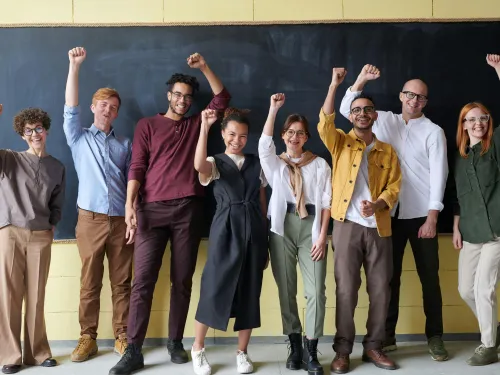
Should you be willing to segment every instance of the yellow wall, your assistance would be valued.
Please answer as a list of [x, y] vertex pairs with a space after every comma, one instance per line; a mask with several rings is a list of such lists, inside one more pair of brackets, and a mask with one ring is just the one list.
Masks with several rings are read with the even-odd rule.
[[[341, 20], [409, 19], [500, 18], [500, 0], [417, 0], [413, 1], [393, 0], [267, 0], [194, 0], [183, 2], [169, 0], [0, 0], [0, 25], [17, 24], [119, 23], [242, 22]], [[76, 339], [79, 333], [78, 316], [80, 262], [76, 244], [54, 244], [51, 271], [47, 289], [46, 314], [49, 338], [53, 340]], [[445, 332], [474, 332], [478, 329], [474, 317], [461, 300], [457, 291], [457, 252], [452, 249], [449, 237], [440, 237], [441, 279], [443, 294]], [[401, 302], [401, 315], [397, 333], [423, 333], [424, 327], [420, 286], [413, 261], [408, 250], [405, 261]], [[167, 252], [155, 296], [148, 337], [166, 337], [169, 302], [168, 288], [169, 282], [169, 258]], [[277, 291], [271, 272], [266, 270], [262, 298], [262, 328], [255, 331], [256, 335], [281, 335], [281, 326]], [[327, 291], [327, 308], [325, 334], [334, 334], [335, 299], [332, 255], [330, 251], [328, 264]], [[100, 338], [111, 338], [111, 295], [106, 272], [102, 294]], [[206, 242], [203, 242], [194, 281], [193, 297], [185, 336], [193, 336], [193, 320], [198, 298], [202, 268], [206, 258]], [[368, 304], [367, 296], [362, 285], [356, 317], [358, 333], [363, 333]], [[211, 331], [210, 336], [223, 336], [234, 334]], [[304, 299], [299, 297], [301, 307], [304, 311]]]
[[224, 0], [192, 0], [180, 3], [173, 0], [18, 0], [0, 0], [0, 24], [87, 23], [149, 23], [249, 22], [338, 20], [409, 19], [500, 18], [500, 0], [417, 0], [413, 1], [395, 0]]

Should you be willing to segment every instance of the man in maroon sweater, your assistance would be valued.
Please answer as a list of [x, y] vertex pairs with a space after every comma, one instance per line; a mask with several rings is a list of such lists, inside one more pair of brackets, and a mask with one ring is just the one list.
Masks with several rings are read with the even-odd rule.
[[[144, 367], [144, 362], [141, 350], [148, 326], [154, 290], [167, 244], [171, 240], [171, 254], [170, 277], [171, 281], [168, 350], [173, 363], [184, 363], [189, 360], [182, 341], [190, 300], [193, 274], [195, 269], [203, 222], [203, 191], [194, 168], [194, 156], [200, 129], [201, 115], [197, 114], [190, 117], [184, 117], [190, 107], [199, 85], [195, 77], [182, 74], [174, 74], [167, 83], [169, 106], [167, 113], [141, 119], [136, 127], [132, 149], [132, 158], [128, 179], [125, 220], [130, 228], [137, 228], [134, 256], [134, 275], [128, 323], [128, 347], [118, 364], [110, 370], [110, 374], [125, 375]], [[228, 107], [230, 96], [219, 79], [211, 70], [202, 56], [196, 53], [187, 58], [189, 67], [201, 69], [215, 95], [207, 108], [223, 111]]]

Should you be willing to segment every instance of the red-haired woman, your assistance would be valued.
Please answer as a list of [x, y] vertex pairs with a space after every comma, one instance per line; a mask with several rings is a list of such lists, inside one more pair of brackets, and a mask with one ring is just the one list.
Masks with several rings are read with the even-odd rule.
[[[461, 110], [458, 123], [457, 138], [458, 153], [455, 166], [455, 179], [457, 198], [455, 209], [453, 243], [456, 249], [461, 249], [459, 259], [459, 293], [477, 317], [481, 333], [481, 344], [467, 363], [473, 366], [487, 365], [498, 361], [497, 349], [499, 341], [496, 288], [500, 261], [500, 129], [493, 130], [493, 121], [488, 109], [480, 103], [475, 102], [465, 105]], [[495, 68], [500, 78], [500, 55], [487, 55], [487, 63]]]

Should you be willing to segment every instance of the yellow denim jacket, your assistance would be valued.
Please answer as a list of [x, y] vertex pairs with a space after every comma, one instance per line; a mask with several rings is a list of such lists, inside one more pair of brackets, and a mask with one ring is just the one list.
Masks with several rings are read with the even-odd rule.
[[[333, 166], [332, 181], [332, 192], [331, 215], [334, 220], [343, 221], [351, 199], [362, 159], [363, 152], [366, 147], [365, 142], [357, 137], [352, 129], [347, 135], [343, 130], [336, 129], [334, 122], [335, 114], [326, 115], [321, 108], [319, 119], [318, 130], [321, 139], [331, 153]], [[375, 144], [368, 156], [368, 168], [369, 186], [372, 202], [382, 198], [387, 204], [388, 208], [376, 211], [375, 216], [378, 232], [381, 237], [392, 236], [390, 211], [397, 202], [402, 176], [396, 152], [389, 144], [381, 142], [375, 138]]]

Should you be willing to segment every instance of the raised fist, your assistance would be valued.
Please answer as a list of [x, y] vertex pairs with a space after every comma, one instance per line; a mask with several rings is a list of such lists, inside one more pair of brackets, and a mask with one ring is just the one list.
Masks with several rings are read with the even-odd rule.
[[488, 64], [489, 65], [496, 69], [499, 69], [500, 67], [500, 55], [496, 54], [489, 54], [486, 56], [486, 60]]
[[368, 64], [366, 64], [362, 69], [359, 76], [369, 81], [370, 80], [375, 80], [379, 78], [380, 76], [380, 71], [376, 66]]
[[340, 85], [343, 81], [347, 73], [347, 70], [344, 68], [333, 68], [332, 73], [332, 85], [336, 86]]
[[204, 126], [208, 128], [209, 129], [217, 120], [217, 113], [215, 110], [211, 109], [206, 109], [201, 113], [202, 119], [202, 126]]
[[275, 109], [279, 109], [280, 108], [284, 105], [285, 101], [285, 94], [281, 93], [278, 93], [271, 96], [271, 102], [270, 104], [271, 108]]
[[79, 65], [85, 60], [86, 56], [86, 50], [82, 47], [75, 47], [68, 52], [70, 63]]
[[199, 69], [205, 67], [206, 65], [205, 58], [204, 60], [203, 56], [198, 53], [194, 53], [187, 58], [187, 63], [191, 68], [195, 68]]

